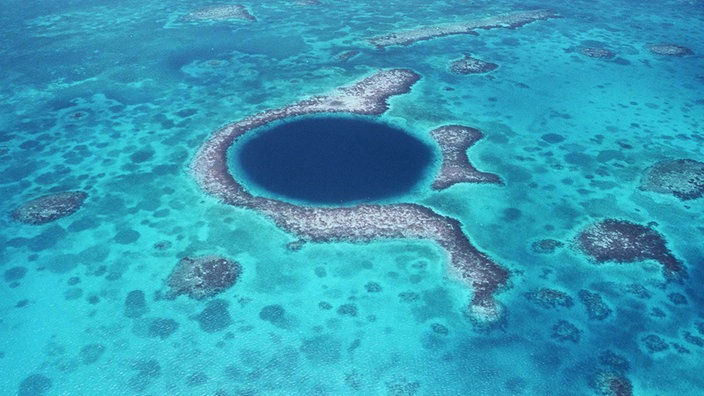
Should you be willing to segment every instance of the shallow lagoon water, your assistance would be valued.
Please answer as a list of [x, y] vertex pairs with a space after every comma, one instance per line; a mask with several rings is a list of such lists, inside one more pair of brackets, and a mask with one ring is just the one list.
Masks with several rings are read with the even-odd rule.
[[[643, 173], [657, 161], [687, 158], [704, 162], [702, 150], [702, 3], [697, 1], [537, 2], [322, 2], [241, 3], [257, 19], [187, 20], [185, 15], [214, 3], [112, 2], [86, 0], [45, 3], [8, 1], [0, 15], [0, 68], [3, 72], [0, 106], [0, 231], [0, 394], [264, 394], [481, 394], [542, 395], [599, 394], [595, 384], [612, 374], [628, 379], [636, 395], [701, 394], [702, 321], [702, 199], [687, 200], [639, 189]], [[467, 151], [476, 168], [499, 175], [504, 184], [458, 184], [444, 191], [416, 190], [408, 200], [459, 220], [474, 246], [511, 271], [510, 286], [496, 296], [506, 309], [505, 321], [488, 329], [474, 324], [465, 312], [472, 290], [448, 271], [447, 254], [430, 241], [396, 240], [297, 244], [298, 239], [255, 211], [226, 205], [200, 190], [188, 171], [198, 147], [222, 125], [354, 82], [380, 68], [409, 68], [423, 76], [408, 93], [392, 97], [380, 122], [420, 133], [450, 123], [481, 129], [485, 137]], [[682, 283], [666, 283], [655, 261], [596, 265], [573, 245], [581, 228], [608, 217], [654, 226], [689, 274]], [[220, 254], [242, 264], [242, 274], [234, 286], [210, 300], [166, 299], [166, 278], [182, 257]], [[560, 16], [512, 29], [498, 28], [378, 49], [366, 39], [424, 26], [479, 19], [527, 8], [548, 8]], [[14, 222], [10, 214], [22, 203], [47, 193], [84, 190], [89, 196], [77, 212], [42, 226]], [[454, 74], [449, 65], [467, 54], [499, 66], [486, 74]], [[648, 44], [669, 43], [690, 47], [692, 55], [668, 56], [648, 52]], [[583, 54], [582, 48], [606, 48], [615, 55], [604, 60]], [[562, 243], [549, 250], [533, 243], [547, 239]], [[601, 301], [602, 311], [590, 310], [586, 302]]]

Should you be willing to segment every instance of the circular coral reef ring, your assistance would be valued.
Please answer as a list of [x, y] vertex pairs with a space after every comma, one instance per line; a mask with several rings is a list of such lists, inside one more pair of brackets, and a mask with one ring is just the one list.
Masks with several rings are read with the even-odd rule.
[[610, 218], [590, 224], [580, 231], [575, 240], [576, 248], [591, 258], [598, 264], [607, 262], [630, 263], [653, 259], [663, 265], [663, 275], [666, 280], [680, 282], [687, 276], [683, 263], [673, 255], [667, 247], [664, 237], [653, 228], [623, 220]]
[[342, 241], [360, 243], [381, 239], [428, 239], [434, 241], [448, 252], [454, 272], [474, 289], [470, 307], [470, 316], [475, 323], [493, 323], [503, 319], [503, 307], [494, 299], [494, 294], [508, 283], [508, 271], [472, 245], [456, 219], [440, 215], [427, 207], [412, 203], [390, 204], [363, 204], [347, 207], [322, 207], [300, 206], [274, 199], [252, 195], [233, 176], [228, 167], [227, 153], [230, 146], [244, 134], [269, 123], [287, 118], [320, 113], [348, 113], [362, 115], [380, 115], [388, 109], [387, 99], [392, 96], [407, 93], [421, 77], [409, 69], [388, 69], [378, 71], [349, 86], [339, 88], [327, 95], [313, 97], [285, 107], [262, 112], [226, 126], [216, 132], [199, 149], [191, 164], [192, 174], [203, 190], [230, 205], [254, 210], [272, 219], [280, 228], [297, 236], [303, 240], [314, 242], [327, 242]]

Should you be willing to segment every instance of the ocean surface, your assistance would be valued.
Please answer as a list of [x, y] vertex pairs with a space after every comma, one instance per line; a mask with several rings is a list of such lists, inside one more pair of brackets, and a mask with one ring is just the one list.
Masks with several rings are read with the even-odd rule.
[[[4, 0], [0, 16], [0, 395], [704, 395], [704, 197], [681, 197], [642, 187], [645, 174], [658, 162], [685, 159], [704, 163], [704, 1], [356, 1], [243, 1], [240, 8], [209, 1]], [[192, 175], [191, 164], [201, 145], [224, 125], [349, 85], [380, 69], [409, 68], [421, 77], [408, 92], [390, 97], [388, 110], [379, 116], [354, 116], [353, 120], [394, 127], [433, 154], [405, 189], [370, 204], [415, 203], [460, 222], [471, 244], [511, 274], [495, 297], [504, 310], [502, 319], [485, 324], [468, 314], [473, 288], [451, 270], [447, 253], [432, 240], [392, 239], [304, 242], [255, 209], [231, 205], [205, 192]], [[578, 246], [580, 231], [608, 218], [655, 229], [687, 274], [679, 282], [663, 276], [661, 264], [647, 256], [601, 262]], [[466, 151], [476, 169], [497, 175], [502, 183], [459, 183], [441, 191], [430, 187], [442, 159], [430, 131], [444, 125], [462, 125], [480, 130], [484, 136]], [[183, 258], [226, 257], [242, 269], [234, 284], [202, 299], [174, 291], [168, 279]], [[555, 16], [512, 27], [487, 27], [401, 45], [375, 46], [371, 38], [536, 9], [550, 10]], [[16, 208], [38, 197], [69, 191], [85, 193], [85, 200], [63, 216], [36, 225], [18, 220]], [[453, 66], [467, 56], [498, 65], [492, 70], [469, 74]], [[284, 194], [273, 192], [267, 197], [315, 207], [301, 200], [288, 182]], [[328, 206], [357, 204], [360, 197], [319, 199]], [[704, 188], [704, 172], [673, 182]], [[232, 170], [244, 145], [237, 140], [230, 149]], [[266, 196], [266, 189], [244, 177], [244, 187]]]

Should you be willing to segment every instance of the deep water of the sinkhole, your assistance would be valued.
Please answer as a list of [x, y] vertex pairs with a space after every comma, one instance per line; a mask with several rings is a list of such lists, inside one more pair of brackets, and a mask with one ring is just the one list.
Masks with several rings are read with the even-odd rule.
[[247, 186], [253, 184], [259, 189], [285, 198], [318, 204], [341, 204], [355, 202], [371, 202], [400, 196], [411, 192], [424, 176], [433, 159], [433, 151], [430, 146], [403, 130], [386, 124], [366, 119], [337, 117], [312, 117], [287, 121], [259, 131], [252, 137], [235, 146], [234, 151], [230, 157], [231, 165], [244, 174], [245, 180], [239, 180]]

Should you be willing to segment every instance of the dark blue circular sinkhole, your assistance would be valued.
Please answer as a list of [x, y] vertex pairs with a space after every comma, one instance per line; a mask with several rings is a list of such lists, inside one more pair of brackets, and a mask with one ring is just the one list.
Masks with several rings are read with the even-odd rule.
[[335, 117], [315, 117], [298, 119], [276, 125], [240, 145], [235, 155], [236, 167], [243, 172], [248, 181], [266, 190], [285, 197], [320, 204], [334, 204], [385, 199], [409, 192], [423, 176], [433, 157], [432, 148], [400, 129], [384, 124], [363, 119]]

